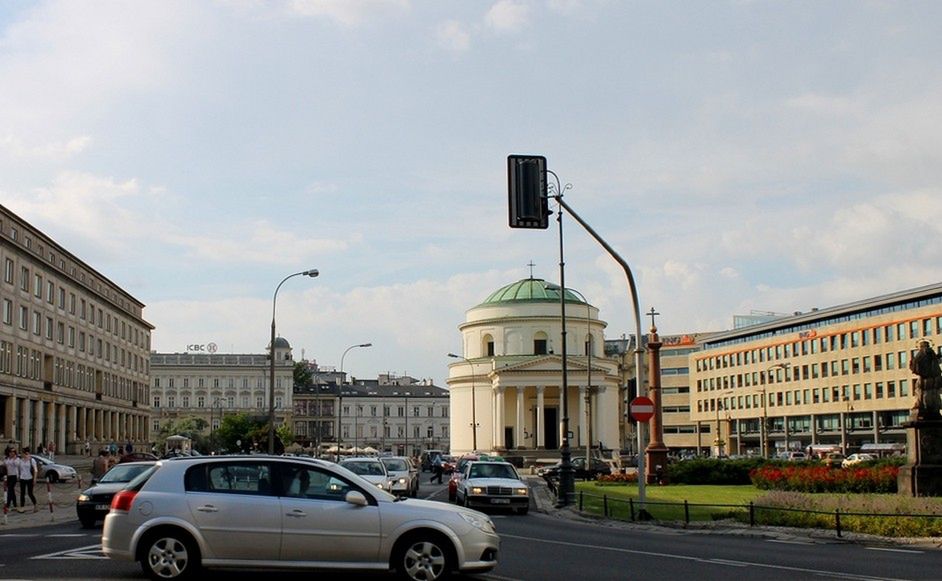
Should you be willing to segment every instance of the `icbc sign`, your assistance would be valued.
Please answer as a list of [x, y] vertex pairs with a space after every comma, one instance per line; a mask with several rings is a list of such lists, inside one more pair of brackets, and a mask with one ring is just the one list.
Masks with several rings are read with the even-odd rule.
[[212, 342], [205, 344], [190, 344], [186, 346], [186, 352], [200, 352], [212, 354], [216, 352], [218, 348], [216, 344]]

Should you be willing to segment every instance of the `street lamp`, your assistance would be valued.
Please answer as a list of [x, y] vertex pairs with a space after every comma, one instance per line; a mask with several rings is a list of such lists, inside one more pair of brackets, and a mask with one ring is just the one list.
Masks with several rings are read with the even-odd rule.
[[275, 310], [278, 291], [287, 280], [296, 276], [307, 276], [313, 278], [319, 275], [318, 269], [310, 269], [289, 275], [282, 280], [277, 286], [273, 295], [270, 349], [270, 358], [269, 415], [268, 454], [274, 454], [275, 420], [275, 399], [274, 395], [275, 381], [275, 345], [276, 333]]
[[717, 401], [716, 408], [716, 436], [714, 441], [717, 451], [717, 459], [723, 456], [725, 443], [722, 438], [720, 420], [720, 411], [724, 410], [724, 407], [721, 401]]
[[351, 349], [358, 348], [365, 348], [372, 347], [372, 343], [367, 343], [352, 345], [345, 349], [341, 357], [340, 372], [341, 382], [338, 399], [338, 413], [337, 436], [337, 460], [339, 463], [340, 449], [342, 438], [342, 412], [343, 386], [345, 382], [344, 367], [344, 359], [346, 355]]
[[478, 448], [477, 443], [477, 431], [478, 425], [476, 421], [476, 407], [475, 384], [475, 378], [473, 364], [465, 357], [452, 353], [448, 353], [447, 357], [462, 359], [468, 364], [471, 375], [471, 387], [472, 403], [471, 407], [472, 411], [472, 420], [471, 424], [472, 430], [472, 443], [473, 451], [476, 452]]
[[[210, 454], [215, 453], [216, 449], [215, 442], [215, 410], [217, 407], [221, 407], [220, 402], [220, 398], [216, 397], [212, 402], [211, 411], [211, 419], [210, 424], [211, 424], [210, 447]], [[222, 413], [220, 413], [220, 421], [222, 417]]]
[[[592, 384], [592, 370], [591, 366], [592, 362], [593, 338], [591, 331], [590, 304], [583, 294], [579, 291], [571, 287], [566, 290], [575, 294], [582, 299], [586, 306], [587, 343], [586, 347], [587, 361], [587, 386], [585, 398], [586, 414], [585, 422], [586, 444], [586, 466], [588, 467], [591, 454], [592, 435], [591, 430], [591, 421], [592, 413], [591, 406]], [[549, 288], [549, 285], [544, 285], [544, 288]], [[600, 455], [602, 451], [600, 446]]]

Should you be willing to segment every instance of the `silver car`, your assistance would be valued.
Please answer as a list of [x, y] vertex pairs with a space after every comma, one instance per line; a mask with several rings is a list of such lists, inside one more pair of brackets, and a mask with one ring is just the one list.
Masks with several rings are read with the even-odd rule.
[[387, 492], [392, 492], [392, 480], [384, 465], [379, 459], [372, 457], [359, 457], [341, 460], [340, 465]]
[[513, 465], [506, 462], [486, 461], [472, 461], [467, 464], [462, 478], [457, 482], [456, 502], [466, 507], [510, 508], [520, 514], [526, 514], [529, 509], [529, 490], [527, 484], [520, 479]]
[[38, 472], [38, 480], [48, 480], [54, 483], [61, 481], [71, 481], [77, 478], [76, 470], [73, 467], [57, 463], [45, 457], [32, 454], [32, 458], [36, 460]]
[[111, 559], [139, 561], [145, 573], [153, 580], [194, 578], [202, 567], [238, 569], [334, 569], [393, 570], [406, 579], [433, 581], [456, 571], [472, 573], [491, 571], [497, 564], [499, 538], [489, 517], [479, 512], [437, 502], [394, 497], [342, 467], [322, 460], [257, 455], [183, 458], [159, 462], [115, 495], [104, 525], [101, 550]]
[[410, 458], [398, 456], [381, 457], [380, 460], [384, 465], [390, 478], [391, 488], [390, 492], [398, 496], [406, 496], [415, 497], [418, 495], [419, 485], [418, 473], [412, 463]]

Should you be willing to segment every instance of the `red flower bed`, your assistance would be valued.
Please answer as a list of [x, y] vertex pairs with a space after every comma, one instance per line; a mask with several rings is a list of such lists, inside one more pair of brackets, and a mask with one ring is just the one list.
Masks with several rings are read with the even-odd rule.
[[803, 492], [835, 492], [880, 493], [896, 492], [899, 466], [864, 467], [849, 469], [833, 469], [823, 466], [774, 466], [770, 465], [754, 469], [749, 473], [752, 483], [761, 489], [781, 490]]

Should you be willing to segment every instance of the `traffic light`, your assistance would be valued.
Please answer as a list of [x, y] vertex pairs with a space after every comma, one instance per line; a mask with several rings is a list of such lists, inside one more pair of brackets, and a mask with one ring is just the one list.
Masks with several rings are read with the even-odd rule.
[[549, 214], [547, 192], [546, 165], [546, 158], [542, 156], [518, 155], [509, 155], [508, 162], [509, 224], [511, 228], [548, 229], [548, 218]]
[[[626, 389], [627, 387], [627, 401], [630, 402], [635, 399], [638, 395], [637, 384], [637, 378], [631, 378], [627, 380]], [[638, 423], [626, 409], [627, 419], [632, 425]]]

